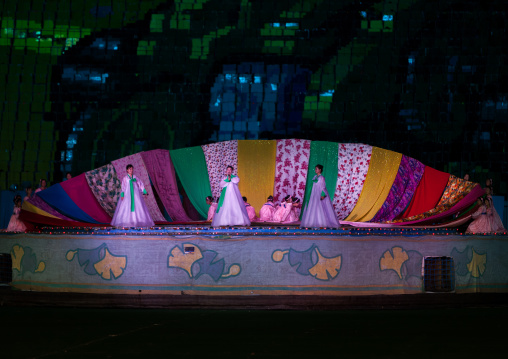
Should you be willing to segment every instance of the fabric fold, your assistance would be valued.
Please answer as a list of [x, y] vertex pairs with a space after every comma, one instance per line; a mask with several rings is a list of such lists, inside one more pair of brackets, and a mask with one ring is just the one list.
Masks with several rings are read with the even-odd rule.
[[403, 155], [401, 161], [397, 175], [387, 198], [380, 209], [371, 221], [376, 222], [390, 221], [397, 217], [406, 207], [411, 200], [412, 197], [423, 174], [425, 165], [414, 159]]
[[[90, 216], [72, 201], [72, 200], [59, 183], [54, 185], [53, 185], [47, 189], [39, 192], [34, 195], [38, 196], [48, 204], [62, 213], [66, 216], [77, 221], [88, 223], [100, 223]], [[110, 222], [103, 222], [106, 223]]]
[[472, 182], [467, 181], [450, 174], [448, 182], [441, 198], [436, 206], [429, 210], [423, 213], [410, 217], [400, 220], [404, 222], [416, 221], [427, 218], [431, 217], [442, 212], [444, 212], [450, 209], [469, 193], [470, 193], [477, 184]]
[[67, 217], [52, 207], [43, 200], [43, 199], [36, 195], [34, 195], [26, 202], [29, 203], [34, 207], [30, 207], [36, 211], [33, 213], [39, 213], [38, 210], [40, 210], [45, 213], [47, 213], [55, 217], [63, 220], [72, 221], [72, 219]]
[[35, 206], [27, 201], [26, 201], [22, 203], [22, 207], [21, 208], [25, 211], [26, 211], [43, 216], [52, 218], [57, 219], [62, 219], [62, 218], [55, 216]]
[[207, 219], [208, 207], [206, 203], [206, 197], [212, 195], [211, 190], [205, 157], [202, 148], [199, 146], [175, 150], [170, 150], [170, 156], [176, 172], [185, 192], [191, 203], [198, 212], [201, 217]]
[[112, 164], [108, 164], [85, 173], [85, 177], [89, 187], [91, 190], [97, 201], [110, 217], [113, 217], [121, 191], [121, 183], [117, 176], [116, 170]]
[[372, 155], [369, 168], [363, 188], [357, 203], [345, 221], [364, 222], [371, 220], [380, 209], [387, 198], [399, 169], [402, 154], [376, 147], [372, 149]]
[[175, 170], [169, 154], [169, 150], [154, 150], [141, 153], [143, 160], [153, 186], [155, 189], [166, 211], [173, 221], [180, 221], [182, 222], [191, 221], [191, 218], [186, 214], [181, 201], [178, 190]]
[[106, 212], [97, 201], [89, 186], [84, 173], [60, 183], [61, 186], [71, 199], [81, 210], [100, 223], [108, 223], [111, 221], [111, 217]]
[[398, 222], [399, 223], [392, 222], [392, 224], [401, 225], [405, 226], [417, 224], [433, 223], [447, 217], [461, 212], [465, 210], [474, 203], [481, 196], [485, 193], [479, 184], [473, 183], [473, 187], [471, 191], [463, 196], [456, 204], [449, 208], [441, 212], [435, 213], [427, 217], [416, 219], [410, 221]]
[[450, 174], [439, 171], [428, 166], [425, 166], [424, 172], [419, 184], [410, 203], [404, 212], [400, 217], [394, 220], [408, 218], [429, 211], [437, 205], [442, 196], [448, 182]]
[[248, 201], [258, 214], [261, 208], [266, 201], [267, 197], [273, 194], [275, 170], [276, 141], [272, 140], [238, 140], [238, 175], [241, 180], [238, 186], [242, 196], [247, 197]]

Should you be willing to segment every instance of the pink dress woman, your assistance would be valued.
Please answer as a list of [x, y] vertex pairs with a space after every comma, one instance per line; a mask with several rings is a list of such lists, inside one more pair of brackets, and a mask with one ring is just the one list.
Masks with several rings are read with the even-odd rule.
[[491, 232], [491, 227], [489, 219], [491, 212], [490, 208], [487, 208], [485, 204], [481, 204], [477, 210], [472, 216], [473, 220], [467, 228], [466, 233], [487, 233]]
[[493, 200], [491, 196], [488, 194], [486, 199], [489, 203], [490, 215], [489, 213], [488, 218], [490, 226], [490, 232], [505, 232], [506, 230], [503, 225], [502, 221], [494, 206]]
[[146, 190], [142, 181], [133, 174], [132, 176], [128, 174], [123, 178], [121, 186], [122, 190], [121, 197], [118, 202], [114, 215], [112, 219], [111, 225], [115, 227], [152, 227], [154, 224], [144, 200], [141, 194], [146, 194]]
[[273, 221], [273, 217], [276, 209], [274, 204], [270, 201], [267, 201], [261, 208], [259, 212], [260, 216], [259, 221], [264, 222], [271, 222]]
[[257, 221], [256, 212], [254, 208], [249, 203], [245, 202], [245, 205], [250, 222]]
[[280, 223], [285, 222], [288, 220], [290, 214], [293, 207], [291, 202], [282, 202], [277, 208], [274, 214], [272, 222]]
[[21, 208], [14, 206], [13, 214], [12, 215], [9, 222], [8, 226], [6, 230], [8, 232], [25, 232], [27, 228], [26, 227], [24, 223], [20, 220], [19, 221], [19, 216]]
[[210, 208], [209, 206], [207, 221], [212, 221], [215, 213], [217, 209], [217, 205], [219, 205], [215, 202], [213, 203], [211, 203]]
[[299, 203], [292, 203], [292, 207], [289, 213], [289, 215], [285, 222], [290, 223], [298, 222], [299, 221], [300, 211]]

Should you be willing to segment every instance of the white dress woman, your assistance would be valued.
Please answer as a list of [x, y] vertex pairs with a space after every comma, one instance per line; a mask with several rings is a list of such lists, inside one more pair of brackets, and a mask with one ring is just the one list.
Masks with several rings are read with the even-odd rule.
[[304, 208], [300, 226], [302, 227], [319, 228], [336, 228], [340, 227], [337, 219], [326, 187], [325, 178], [321, 175], [323, 167], [322, 165], [316, 165], [315, 170], [316, 174], [313, 179], [313, 185], [309, 201]]
[[220, 183], [222, 190], [218, 203], [217, 209], [212, 221], [211, 226], [250, 226], [251, 224], [245, 205], [239, 190], [238, 185], [240, 179], [236, 176], [232, 174], [234, 168], [228, 165], [226, 172], [226, 177], [222, 179]]
[[121, 186], [122, 190], [119, 201], [112, 220], [111, 225], [115, 227], [151, 227], [155, 225], [151, 217], [142, 195], [147, 195], [143, 182], [133, 174], [133, 165], [127, 165], [127, 175], [123, 178]]

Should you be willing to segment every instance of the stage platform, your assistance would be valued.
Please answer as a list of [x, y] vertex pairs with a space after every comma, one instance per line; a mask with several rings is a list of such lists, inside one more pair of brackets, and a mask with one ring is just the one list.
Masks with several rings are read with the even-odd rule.
[[130, 228], [118, 229], [105, 227], [91, 228], [73, 228], [43, 227], [32, 233], [0, 234], [0, 252], [5, 263], [6, 258], [12, 261], [12, 280], [7, 281], [13, 290], [44, 292], [81, 293], [98, 295], [177, 296], [184, 298], [227, 297], [283, 296], [309, 298], [348, 296], [396, 295], [434, 293], [508, 293], [508, 235], [465, 235], [454, 228], [376, 228], [302, 229], [296, 226], [271, 225], [246, 227], [212, 228], [205, 224], [187, 224], [143, 229]]

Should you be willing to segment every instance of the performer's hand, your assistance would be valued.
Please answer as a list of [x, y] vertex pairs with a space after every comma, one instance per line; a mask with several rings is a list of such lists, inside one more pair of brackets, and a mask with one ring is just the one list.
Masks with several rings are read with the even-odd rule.
[[325, 197], [326, 196], [321, 196], [320, 198], [322, 201]]

